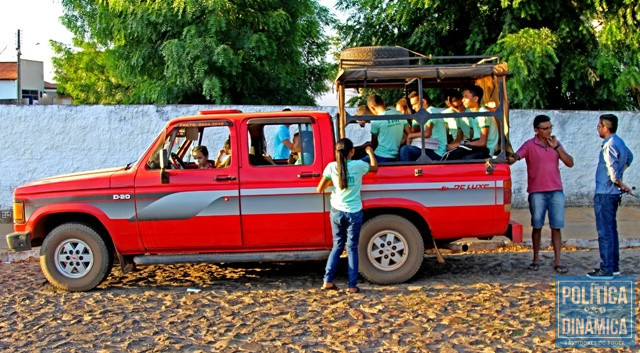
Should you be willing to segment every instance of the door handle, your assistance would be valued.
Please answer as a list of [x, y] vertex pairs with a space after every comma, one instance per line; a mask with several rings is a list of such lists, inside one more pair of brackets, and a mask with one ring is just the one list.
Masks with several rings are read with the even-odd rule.
[[314, 177], [318, 177], [321, 175], [318, 173], [301, 173], [296, 176], [299, 178], [305, 178]]
[[213, 179], [216, 181], [231, 181], [236, 180], [236, 177], [234, 176], [217, 176]]

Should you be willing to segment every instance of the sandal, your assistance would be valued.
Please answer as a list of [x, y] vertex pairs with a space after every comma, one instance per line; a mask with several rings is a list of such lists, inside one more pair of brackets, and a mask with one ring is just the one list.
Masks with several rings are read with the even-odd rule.
[[557, 273], [564, 274], [568, 272], [568, 268], [562, 265], [556, 265], [555, 264], [554, 269]]
[[360, 292], [360, 288], [356, 287], [352, 288], [348, 288], [347, 292], [350, 294], [354, 294]]
[[332, 283], [328, 283], [324, 282], [321, 288], [321, 290], [336, 290], [338, 289], [336, 285]]
[[529, 264], [528, 269], [534, 271], [538, 271], [539, 269], [539, 264], [535, 262], [531, 262], [533, 263]]

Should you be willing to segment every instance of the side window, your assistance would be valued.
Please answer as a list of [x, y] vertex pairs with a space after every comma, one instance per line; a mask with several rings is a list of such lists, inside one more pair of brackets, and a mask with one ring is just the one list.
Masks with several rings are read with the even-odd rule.
[[226, 126], [213, 126], [199, 129], [198, 139], [193, 142], [185, 154], [186, 158], [185, 160], [187, 169], [199, 169], [228, 168], [232, 162], [232, 152], [229, 128]]
[[169, 162], [166, 167], [169, 169], [203, 169], [226, 168], [231, 165], [231, 151], [230, 130], [226, 125], [219, 125], [217, 126], [207, 126], [203, 127], [199, 126], [177, 127], [170, 132], [164, 142], [158, 146], [147, 163], [147, 169], [160, 169], [159, 158], [162, 148], [168, 151]]
[[249, 160], [252, 165], [257, 166], [282, 166], [305, 165], [313, 164], [315, 157], [315, 144], [313, 130], [314, 124], [302, 123], [280, 124], [249, 124]]

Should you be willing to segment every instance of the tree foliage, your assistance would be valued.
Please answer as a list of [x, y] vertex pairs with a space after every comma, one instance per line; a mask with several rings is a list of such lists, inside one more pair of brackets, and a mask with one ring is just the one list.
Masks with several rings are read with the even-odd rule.
[[424, 54], [445, 55], [466, 55], [499, 54], [508, 62], [512, 74], [508, 84], [512, 96], [510, 102], [513, 107], [557, 109], [637, 109], [640, 97], [640, 3], [636, 0], [587, 0], [583, 1], [563, 0], [536, 1], [532, 0], [466, 0], [456, 1], [434, 0], [339, 0], [337, 5], [349, 14], [348, 20], [337, 27], [345, 47], [365, 45], [399, 45]]
[[73, 98], [75, 103], [157, 103], [276, 104], [314, 104], [314, 97], [325, 90], [330, 67], [325, 58], [330, 43], [323, 30], [334, 21], [328, 10], [312, 0], [62, 0], [64, 8], [63, 24], [74, 33], [74, 48], [54, 43], [57, 56], [54, 60], [59, 90]]

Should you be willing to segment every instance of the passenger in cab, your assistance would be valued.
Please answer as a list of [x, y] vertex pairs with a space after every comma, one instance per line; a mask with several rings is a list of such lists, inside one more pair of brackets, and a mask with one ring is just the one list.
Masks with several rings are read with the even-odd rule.
[[288, 159], [288, 164], [293, 165], [310, 165], [313, 161], [313, 157], [312, 153], [308, 152], [302, 152], [301, 145], [300, 137], [300, 133], [296, 132], [293, 137], [293, 148], [291, 153]]
[[[405, 129], [405, 127], [408, 131], [408, 123], [404, 120], [395, 119], [393, 120], [377, 120], [371, 121], [371, 138], [372, 146], [376, 146], [374, 152], [376, 159], [380, 162], [396, 161]], [[378, 94], [372, 94], [367, 101], [367, 105], [371, 112], [376, 115], [397, 115], [398, 113], [392, 109], [388, 109], [383, 99]], [[364, 161], [369, 161], [369, 156], [363, 158]]]
[[231, 162], [231, 151], [230, 140], [229, 138], [225, 140], [223, 149], [220, 150], [216, 159], [215, 164], [216, 168], [224, 168], [229, 166]]
[[293, 147], [290, 137], [289, 128], [291, 124], [283, 124], [278, 126], [273, 139], [274, 152], [273, 153], [273, 159], [286, 159], [291, 151]]
[[202, 145], [194, 147], [192, 151], [192, 156], [199, 170], [200, 169], [210, 169], [215, 168], [214, 162], [209, 160], [208, 161], [209, 153], [207, 147]]
[[[440, 160], [446, 151], [447, 141], [447, 125], [444, 119], [429, 119], [425, 124], [423, 132], [421, 130], [420, 125], [415, 119], [412, 123], [411, 133], [408, 134], [406, 144], [400, 148], [400, 161], [415, 161], [421, 156], [422, 142], [421, 136], [424, 132], [424, 138], [430, 140], [425, 142], [424, 150], [426, 155], [432, 160]], [[414, 110], [419, 111], [421, 107], [431, 114], [438, 111], [430, 106], [428, 97], [423, 90], [422, 101], [418, 93], [414, 91], [409, 96], [410, 102]]]

